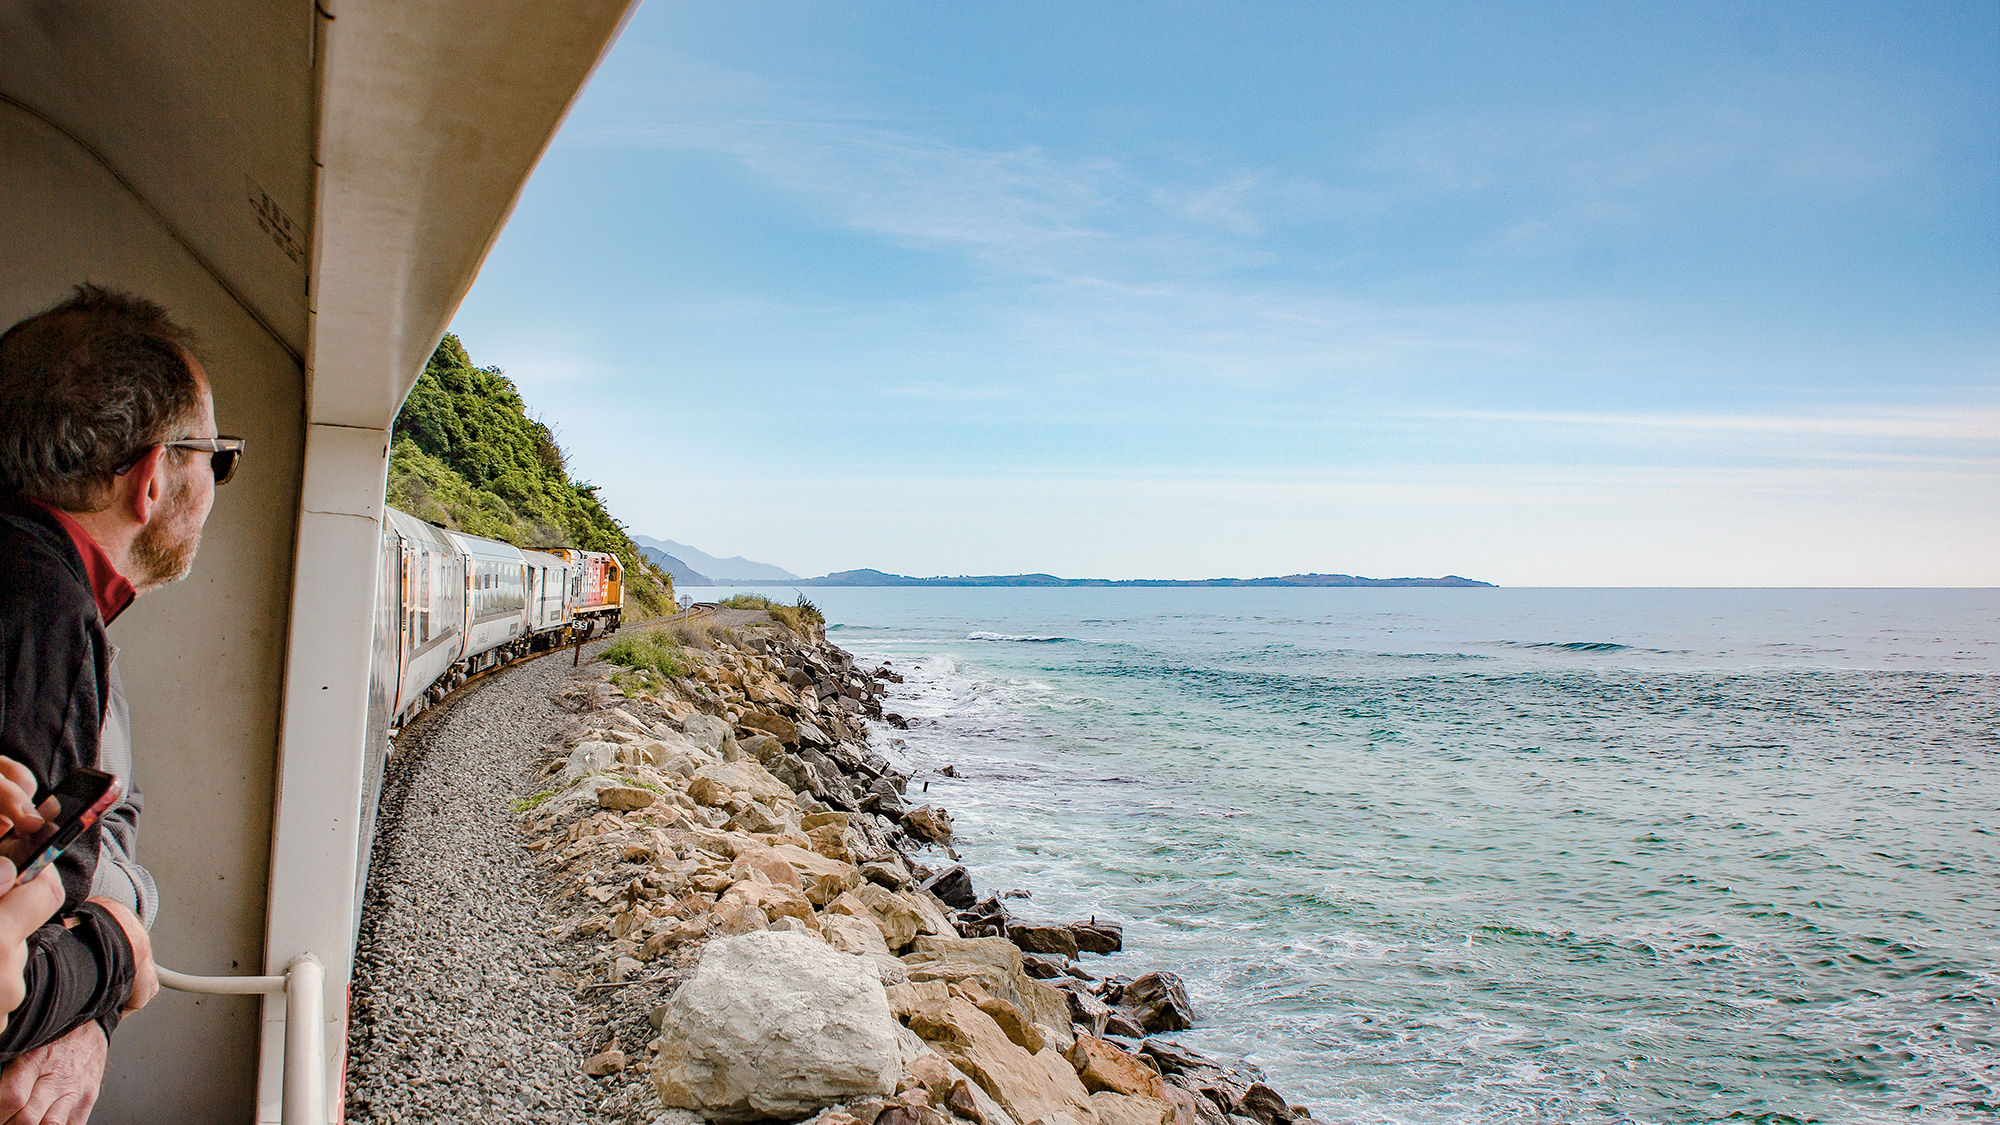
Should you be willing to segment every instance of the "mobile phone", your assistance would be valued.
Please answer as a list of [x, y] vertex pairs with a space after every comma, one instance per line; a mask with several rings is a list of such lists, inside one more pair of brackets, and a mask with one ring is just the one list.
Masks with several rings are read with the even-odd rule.
[[16, 884], [33, 879], [87, 831], [118, 802], [123, 787], [116, 776], [94, 769], [80, 768], [71, 771], [51, 794], [58, 802], [58, 811], [31, 835], [13, 831], [0, 838], [0, 853], [13, 861], [17, 869]]

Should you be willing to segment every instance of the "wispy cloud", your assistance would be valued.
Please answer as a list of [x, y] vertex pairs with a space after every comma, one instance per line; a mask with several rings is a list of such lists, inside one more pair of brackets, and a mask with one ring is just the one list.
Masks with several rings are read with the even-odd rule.
[[906, 243], [961, 252], [1007, 274], [1058, 282], [1131, 282], [1170, 276], [1201, 276], [1269, 261], [1257, 242], [1275, 224], [1325, 206], [1333, 194], [1307, 180], [1239, 166], [1192, 168], [1177, 181], [1143, 175], [1112, 155], [1067, 158], [1038, 147], [984, 148], [926, 134], [815, 92], [675, 56], [647, 69], [647, 78], [611, 98], [618, 108], [576, 134], [586, 142], [725, 154], [768, 183], [816, 200], [842, 223]]
[[1360, 162], [1369, 171], [1395, 180], [1399, 188], [1459, 193], [1530, 190], [1565, 196], [1612, 210], [1655, 196], [1710, 191], [1723, 180], [1735, 191], [1782, 193], [1850, 189], [1875, 184], [1912, 169], [1924, 154], [1929, 138], [1892, 104], [1858, 101], [1849, 93], [1775, 75], [1734, 84], [1726, 90], [1689, 91], [1658, 102], [1618, 109], [1495, 111], [1421, 118], [1387, 129]]
[[2000, 444], [2000, 408], [1975, 406], [1916, 409], [1901, 407], [1866, 412], [1817, 414], [1613, 413], [1530, 411], [1440, 411], [1435, 417], [1570, 428], [1639, 429], [1722, 433], [1971, 442]]

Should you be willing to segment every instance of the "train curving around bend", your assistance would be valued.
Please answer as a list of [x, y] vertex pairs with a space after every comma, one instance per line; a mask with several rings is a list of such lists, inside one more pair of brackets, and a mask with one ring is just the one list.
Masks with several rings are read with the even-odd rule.
[[479, 672], [578, 639], [615, 631], [622, 621], [623, 567], [614, 555], [565, 547], [531, 550], [433, 525], [399, 510], [386, 509], [381, 542], [373, 659], [374, 692], [392, 728], [399, 728]]

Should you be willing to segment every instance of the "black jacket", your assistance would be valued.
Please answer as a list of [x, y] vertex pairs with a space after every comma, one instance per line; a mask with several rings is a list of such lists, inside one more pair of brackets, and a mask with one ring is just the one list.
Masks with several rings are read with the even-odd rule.
[[[78, 550], [60, 524], [40, 509], [17, 499], [0, 498], [0, 754], [26, 764], [40, 783], [39, 801], [73, 768], [98, 764], [101, 729], [109, 700], [112, 651]], [[95, 829], [71, 847], [58, 862], [66, 896], [62, 915], [32, 936], [27, 971], [27, 997], [0, 1033], [0, 1061], [47, 1043], [90, 1020], [100, 1020], [110, 1032], [131, 989], [134, 956], [123, 931], [107, 913], [82, 901], [89, 896], [100, 843]]]

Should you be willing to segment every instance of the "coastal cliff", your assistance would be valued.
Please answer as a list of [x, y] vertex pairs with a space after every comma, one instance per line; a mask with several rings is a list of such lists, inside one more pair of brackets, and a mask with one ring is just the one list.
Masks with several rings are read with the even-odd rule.
[[1178, 979], [1166, 972], [1097, 978], [1083, 959], [1122, 948], [1122, 927], [1109, 919], [1020, 919], [954, 858], [950, 813], [915, 800], [910, 777], [869, 747], [869, 720], [899, 724], [882, 699], [900, 677], [888, 666], [867, 670], [825, 639], [815, 615], [780, 606], [776, 614], [725, 610], [615, 642], [601, 676], [570, 684], [558, 701], [576, 716], [566, 737], [545, 746], [545, 786], [519, 804], [524, 847], [541, 871], [556, 934], [587, 954], [575, 969], [576, 992], [588, 1002], [584, 1072], [602, 1087], [601, 1120], [662, 1125], [810, 1119], [818, 1125], [1227, 1125], [1306, 1125], [1311, 1114], [1266, 1085], [1255, 1068], [1206, 1058], [1166, 1038], [1197, 1018]]

